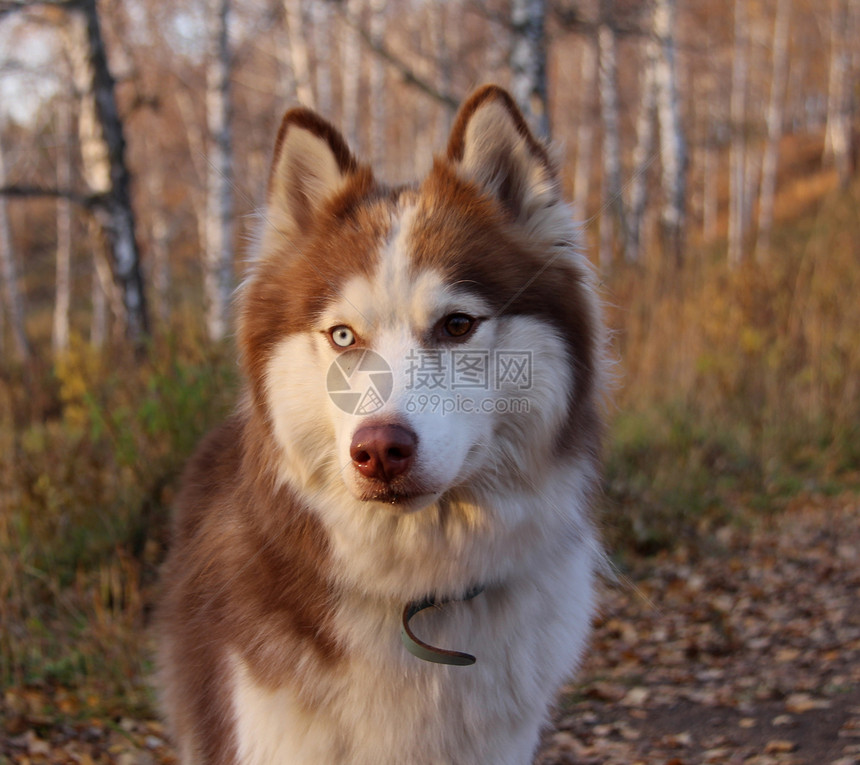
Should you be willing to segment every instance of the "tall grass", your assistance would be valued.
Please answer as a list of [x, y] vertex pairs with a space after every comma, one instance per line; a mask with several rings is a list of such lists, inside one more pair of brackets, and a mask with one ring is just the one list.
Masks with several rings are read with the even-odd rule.
[[805, 490], [826, 491], [856, 481], [860, 455], [860, 203], [857, 186], [851, 193], [828, 196], [814, 216], [776, 231], [768, 262], [747, 261], [735, 269], [727, 268], [723, 248], [697, 254], [679, 273], [655, 268], [622, 272], [609, 284], [612, 314], [623, 372], [609, 454], [610, 521], [625, 540], [646, 548], [670, 543], [679, 535], [696, 529], [696, 518], [719, 517], [749, 503], [778, 508], [784, 499]]
[[142, 669], [145, 616], [151, 601], [155, 572], [163, 550], [172, 488], [182, 464], [203, 432], [232, 404], [235, 392], [232, 363], [225, 363], [222, 351], [168, 341], [142, 359], [118, 349], [103, 354], [78, 341], [52, 371], [15, 370], [0, 377], [0, 617], [0, 685], [42, 683], [96, 685], [95, 698], [145, 704], [147, 696]]

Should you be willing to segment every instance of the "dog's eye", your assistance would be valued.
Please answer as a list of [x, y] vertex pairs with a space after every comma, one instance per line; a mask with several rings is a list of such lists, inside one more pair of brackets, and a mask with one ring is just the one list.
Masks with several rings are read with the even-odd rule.
[[340, 325], [329, 330], [329, 335], [333, 343], [339, 347], [345, 348], [355, 344], [356, 340], [354, 333], [348, 326]]
[[443, 320], [442, 325], [443, 334], [449, 337], [456, 338], [462, 338], [469, 334], [476, 324], [476, 320], [472, 317], [462, 313], [457, 313], [446, 316]]

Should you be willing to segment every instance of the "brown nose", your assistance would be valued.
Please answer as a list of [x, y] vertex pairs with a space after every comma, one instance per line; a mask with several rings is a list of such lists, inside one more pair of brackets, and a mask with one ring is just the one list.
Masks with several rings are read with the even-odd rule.
[[417, 438], [411, 430], [399, 425], [362, 426], [354, 435], [350, 449], [350, 453], [354, 466], [365, 477], [389, 483], [396, 477], [407, 472], [412, 464], [417, 443]]

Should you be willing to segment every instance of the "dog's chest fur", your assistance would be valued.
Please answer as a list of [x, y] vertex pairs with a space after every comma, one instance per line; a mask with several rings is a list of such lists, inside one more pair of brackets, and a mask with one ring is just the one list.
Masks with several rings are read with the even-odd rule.
[[534, 730], [544, 722], [548, 687], [570, 667], [581, 651], [592, 606], [589, 587], [592, 565], [586, 539], [576, 556], [548, 556], [542, 568], [536, 561], [528, 576], [493, 587], [468, 602], [452, 602], [414, 617], [413, 628], [433, 645], [467, 650], [477, 655], [477, 663], [467, 668], [426, 663], [405, 652], [399, 638], [400, 604], [342, 601], [337, 608], [333, 626], [346, 651], [340, 661], [309, 679], [312, 690], [293, 686], [270, 690], [258, 683], [238, 652], [231, 656], [231, 689], [236, 719], [236, 742], [241, 762], [250, 765], [288, 764], [293, 765], [452, 765], [520, 765], [530, 761], [535, 746]]

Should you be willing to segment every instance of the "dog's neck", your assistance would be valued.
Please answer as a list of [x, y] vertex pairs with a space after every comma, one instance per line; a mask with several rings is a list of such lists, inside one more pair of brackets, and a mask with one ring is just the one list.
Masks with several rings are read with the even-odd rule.
[[460, 598], [448, 598], [439, 600], [431, 596], [426, 597], [419, 601], [412, 601], [404, 607], [401, 620], [401, 640], [408, 651], [419, 659], [429, 662], [458, 666], [468, 666], [476, 663], [476, 657], [468, 653], [435, 647], [421, 640], [415, 636], [410, 627], [409, 622], [416, 614], [430, 607], [440, 608], [449, 603], [468, 601], [480, 595], [484, 590], [484, 586], [480, 585], [471, 589]]

